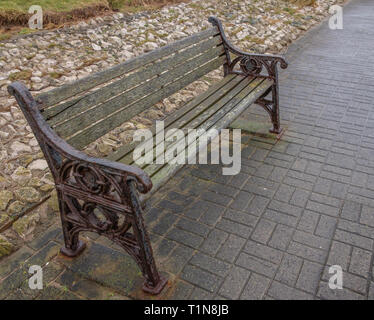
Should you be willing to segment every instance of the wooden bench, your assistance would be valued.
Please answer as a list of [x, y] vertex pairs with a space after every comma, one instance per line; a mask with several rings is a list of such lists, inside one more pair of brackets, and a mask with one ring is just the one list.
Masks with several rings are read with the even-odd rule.
[[223, 129], [253, 103], [259, 104], [269, 113], [273, 126], [270, 131], [280, 135], [277, 63], [283, 68], [287, 67], [286, 61], [278, 56], [245, 53], [237, 49], [227, 40], [220, 22], [217, 18], [210, 17], [213, 27], [199, 33], [130, 60], [106, 70], [33, 97], [23, 84], [16, 82], [8, 87], [9, 93], [15, 97], [35, 135], [44, 154], [54, 178], [58, 197], [65, 245], [61, 250], [63, 254], [72, 257], [78, 255], [86, 246], [79, 238], [79, 232], [90, 231], [105, 235], [119, 245], [136, 260], [145, 278], [143, 290], [152, 294], [158, 294], [168, 281], [158, 273], [154, 259], [151, 246], [142, 215], [142, 201], [138, 195], [149, 195], [163, 185], [181, 165], [161, 164], [151, 164], [140, 167], [134, 165], [132, 153], [136, 145], [132, 143], [121, 147], [106, 159], [93, 158], [80, 151], [88, 145], [120, 125], [212, 71], [223, 65], [224, 78], [205, 92], [164, 119], [166, 128], [182, 128]]

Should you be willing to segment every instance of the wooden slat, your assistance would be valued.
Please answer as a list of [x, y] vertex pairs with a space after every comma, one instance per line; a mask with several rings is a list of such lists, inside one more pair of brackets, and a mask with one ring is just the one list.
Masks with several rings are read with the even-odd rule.
[[189, 84], [205, 75], [211, 71], [216, 69], [222, 65], [226, 58], [223, 55], [209, 62], [179, 79], [163, 87], [158, 91], [148, 96], [137, 103], [135, 108], [131, 110], [127, 108], [116, 113], [107, 118], [102, 121], [95, 124], [91, 127], [79, 133], [73, 137], [67, 140], [67, 141], [76, 148], [80, 149], [112, 130], [139, 113], [139, 110], [143, 110], [176, 92], [180, 90]]
[[[165, 129], [172, 124], [190, 110], [194, 108], [207, 99], [214, 95], [220, 96], [229, 90], [239, 82], [243, 79], [236, 75], [231, 74], [225, 77], [220, 81], [212, 86], [206, 91], [195, 98], [180, 109], [176, 110], [165, 119]], [[132, 142], [118, 148], [116, 151], [107, 156], [107, 159], [113, 161], [117, 161], [125, 156], [130, 152], [137, 146], [139, 142]], [[149, 129], [154, 136], [156, 133], [156, 128], [154, 123]]]
[[[212, 125], [216, 122], [223, 116], [224, 116], [239, 103], [249, 94], [254, 91], [260, 86], [263, 81], [260, 77], [252, 81], [248, 79], [246, 79], [221, 99], [218, 103], [215, 104], [210, 108], [202, 113], [187, 125], [186, 127], [193, 129], [204, 130], [209, 130]], [[140, 167], [151, 176], [163, 166], [159, 164], [153, 164], [149, 165], [145, 164]], [[172, 145], [176, 144], [178, 142], [164, 142], [164, 150], [160, 150], [154, 155], [156, 156], [162, 152], [165, 152]], [[134, 164], [131, 161], [130, 164]]]
[[63, 103], [50, 110], [53, 111], [52, 116], [48, 109], [43, 115], [50, 125], [53, 126], [58, 123], [69, 119], [95, 105], [97, 105], [117, 95], [134, 87], [151, 78], [173, 68], [179, 64], [184, 62], [221, 44], [222, 42], [220, 36], [215, 36], [189, 48], [170, 57], [139, 69], [134, 73], [117, 81], [84, 96]]
[[91, 75], [87, 77], [41, 94], [36, 97], [43, 103], [44, 108], [51, 106], [66, 99], [88, 90], [138, 68], [157, 60], [210, 37], [219, 34], [218, 29], [213, 27], [192, 36], [185, 38], [174, 43], [129, 60], [123, 63], [98, 73]]
[[[226, 111], [221, 114], [221, 118], [212, 126], [209, 128], [214, 128], [219, 131], [224, 128], [225, 128], [239, 116], [249, 105], [253, 104], [256, 100], [268, 87], [272, 85], [272, 81], [267, 79], [266, 79], [255, 90], [251, 92], [234, 107], [230, 111]], [[184, 165], [176, 165], [166, 164], [161, 167], [163, 168], [156, 170], [153, 174], [151, 168], [147, 170], [151, 175], [153, 186], [152, 190], [147, 195], [143, 196], [141, 200], [144, 201], [147, 199], [155, 192], [173, 175]]]
[[[152, 105], [146, 105], [132, 104], [136, 101], [159, 90], [165, 85], [177, 80], [184, 74], [199, 67], [209, 61], [223, 54], [223, 46], [213, 48], [207, 52], [174, 68], [147, 82], [110, 100], [85, 112], [80, 114], [76, 117], [54, 127], [55, 131], [63, 138], [69, 137], [77, 132], [77, 131], [82, 130], [92, 125], [94, 121], [98, 121], [126, 107], [128, 114], [135, 116], [151, 106]], [[114, 129], [114, 127], [108, 129]]]
[[[171, 125], [172, 128], [181, 129], [187, 128], [192, 129], [196, 128], [203, 122], [207, 120], [211, 116], [218, 110], [224, 106], [231, 100], [235, 98], [240, 92], [250, 84], [252, 84], [252, 79], [239, 77], [238, 80], [243, 80], [235, 83], [237, 84], [227, 90], [223, 90], [218, 94], [212, 96], [199, 105], [193, 109], [185, 112], [183, 116]], [[132, 152], [118, 161], [121, 162], [130, 164], [134, 164], [133, 156]], [[255, 83], [251, 86], [256, 86], [262, 80], [253, 80]], [[154, 161], [158, 154], [157, 152], [154, 156]], [[165, 142], [165, 149], [168, 143]], [[144, 165], [140, 168], [143, 168], [147, 165]]]

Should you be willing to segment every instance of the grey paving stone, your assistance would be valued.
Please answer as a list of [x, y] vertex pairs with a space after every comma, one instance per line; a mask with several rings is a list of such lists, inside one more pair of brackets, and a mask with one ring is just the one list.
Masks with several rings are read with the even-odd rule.
[[296, 230], [293, 237], [293, 240], [299, 243], [315, 248], [324, 250], [328, 250], [330, 246], [330, 240], [308, 233], [302, 231]]
[[243, 249], [243, 251], [254, 256], [261, 258], [279, 265], [283, 255], [283, 252], [281, 251], [253, 241], [249, 240], [246, 244]]
[[289, 286], [294, 287], [299, 276], [300, 271], [303, 264], [303, 259], [293, 255], [287, 254], [285, 254], [280, 265], [275, 277], [276, 280], [283, 283], [288, 285]]
[[[288, 203], [293, 195], [296, 189], [293, 187], [283, 184], [281, 184], [274, 196], [274, 200], [275, 199], [279, 201], [283, 201]], [[292, 203], [290, 204], [294, 204], [296, 203]]]
[[370, 267], [372, 256], [372, 251], [367, 251], [360, 248], [353, 247], [350, 264], [349, 269], [350, 272], [356, 274], [360, 275], [367, 278]]
[[321, 275], [323, 271], [323, 265], [308, 261], [304, 261], [299, 277], [296, 284], [296, 288], [303, 289], [301, 290], [306, 291], [314, 295], [316, 293]]
[[374, 239], [374, 228], [369, 226], [341, 219], [340, 218], [338, 225], [338, 229], [347, 231], [365, 237], [372, 239]]
[[306, 207], [306, 209], [317, 212], [323, 214], [332, 216], [337, 217], [339, 214], [339, 208], [327, 205], [317, 202], [309, 200], [308, 201]]
[[212, 300], [213, 298], [213, 294], [210, 292], [200, 288], [196, 287], [195, 287], [192, 292], [190, 296], [190, 299], [193, 300]]
[[195, 250], [189, 247], [179, 244], [170, 254], [168, 261], [162, 263], [161, 270], [164, 270], [173, 274], [179, 274], [192, 256]]
[[234, 299], [232, 300], [238, 299], [249, 277], [250, 273], [248, 270], [236, 266], [235, 265], [227, 276], [224, 282], [219, 291], [219, 294], [229, 299]]
[[210, 227], [204, 224], [191, 220], [183, 218], [181, 218], [176, 224], [176, 226], [182, 229], [196, 234], [200, 236], [205, 237], [207, 236], [210, 230]]
[[157, 248], [156, 250], [155, 250], [158, 256], [165, 257], [177, 246], [177, 243], [173, 241], [164, 238], [158, 243]]
[[277, 249], [284, 250], [288, 247], [289, 242], [290, 242], [292, 237], [293, 229], [289, 227], [284, 225], [278, 224], [272, 234], [271, 238], [268, 243], [269, 246]]
[[215, 255], [221, 246], [225, 241], [228, 237], [227, 233], [223, 231], [215, 229], [213, 229], [208, 236], [204, 241], [200, 247], [199, 250], [210, 254]]
[[160, 235], [164, 235], [172, 226], [178, 219], [178, 216], [170, 213], [165, 213], [160, 219], [154, 226], [152, 229], [152, 233], [153, 232]]
[[[181, 274], [182, 279], [210, 292], [215, 292], [219, 287], [222, 281], [223, 280], [219, 277], [201, 269], [190, 265], [187, 265], [183, 270]], [[193, 293], [190, 295], [192, 296], [195, 294]]]
[[210, 191], [205, 191], [201, 196], [203, 200], [211, 201], [212, 202], [223, 206], [227, 206], [232, 200], [232, 198], [231, 197], [220, 194]]
[[302, 209], [296, 206], [295, 206], [281, 202], [276, 200], [273, 200], [269, 203], [268, 208], [270, 209], [282, 212], [289, 215], [298, 217], [299, 216], [301, 215], [302, 211]]
[[292, 241], [289, 246], [287, 250], [290, 254], [293, 254], [305, 259], [313, 261], [320, 263], [324, 263], [326, 257], [328, 252], [320, 249], [312, 248], [308, 246]]
[[170, 299], [175, 300], [184, 300], [188, 299], [195, 287], [192, 285], [183, 281], [177, 280], [176, 285], [175, 283], [175, 288], [171, 297], [170, 298]]
[[263, 217], [268, 219], [277, 223], [284, 224], [291, 227], [295, 227], [297, 225], [298, 221], [298, 217], [293, 216], [280, 212], [268, 209], [267, 209], [263, 216]]
[[207, 210], [201, 216], [199, 220], [201, 222], [210, 226], [214, 226], [223, 214], [225, 210], [225, 207], [218, 206], [213, 204], [210, 204]]
[[304, 210], [296, 228], [305, 232], [308, 232], [313, 234], [318, 224], [320, 218], [320, 214], [317, 213], [312, 211]]
[[332, 244], [329, 254], [327, 262], [330, 265], [337, 265], [341, 266], [343, 270], [348, 270], [349, 263], [350, 263], [352, 248], [350, 245], [343, 243], [335, 241], [333, 241]]
[[346, 200], [348, 201], [345, 201], [343, 206], [342, 211], [341, 217], [348, 220], [355, 221], [357, 222], [358, 221], [360, 217], [361, 209], [362, 205], [358, 203], [352, 201]]
[[287, 168], [275, 167], [268, 178], [268, 179], [272, 181], [281, 182], [286, 175], [287, 171]]
[[253, 228], [255, 226], [258, 219], [259, 218], [255, 216], [247, 213], [229, 209], [225, 212], [224, 217], [227, 219], [241, 224], [246, 225]]
[[331, 300], [361, 300], [365, 299], [365, 297], [348, 289], [342, 288], [344, 289], [336, 289], [334, 290], [329, 288], [328, 282], [321, 282], [319, 288], [317, 295], [319, 297], [322, 299]]
[[225, 277], [229, 271], [230, 269], [230, 264], [207, 255], [199, 252], [198, 252], [191, 258], [190, 263], [207, 271], [215, 274], [221, 277]]
[[193, 248], [198, 248], [203, 241], [205, 239], [202, 237], [197, 235], [181, 229], [174, 228], [165, 236], [168, 238], [175, 241]]
[[307, 201], [309, 197], [310, 193], [309, 191], [300, 189], [296, 189], [291, 198], [290, 201], [291, 204], [301, 207], [305, 207]]
[[337, 224], [337, 219], [329, 216], [323, 215], [322, 214], [319, 221], [315, 232], [315, 234], [322, 237], [330, 239], [332, 238]]
[[364, 249], [371, 250], [373, 245], [373, 240], [363, 237], [359, 235], [348, 232], [341, 230], [336, 230], [334, 237], [335, 240], [339, 241], [359, 247]]
[[231, 234], [218, 252], [217, 254], [217, 258], [233, 263], [237, 257], [240, 251], [244, 245], [246, 241], [245, 239], [235, 235]]
[[242, 212], [246, 208], [253, 196], [252, 194], [244, 191], [240, 191], [234, 199], [234, 200], [229, 207], [235, 210], [242, 210]]
[[253, 232], [252, 231], [251, 239], [261, 243], [266, 244], [270, 238], [276, 225], [277, 224], [273, 222], [265, 219], [260, 219], [257, 224]]
[[253, 273], [252, 273], [248, 282], [240, 297], [240, 299], [245, 300], [259, 300], [264, 298], [266, 292], [269, 285], [271, 281], [270, 279], [260, 275]]
[[221, 219], [217, 224], [217, 228], [222, 230], [228, 233], [235, 234], [239, 236], [244, 238], [248, 238], [250, 234], [252, 229], [249, 227], [245, 225], [226, 219]]
[[263, 213], [265, 209], [269, 202], [269, 199], [268, 199], [264, 197], [255, 195], [251, 201], [247, 209], [247, 212], [254, 215], [259, 216]]
[[283, 300], [309, 300], [313, 299], [313, 296], [300, 290], [287, 286], [279, 282], [275, 281], [273, 281], [269, 289], [267, 294], [272, 297], [276, 299]]
[[236, 265], [265, 276], [270, 278], [274, 277], [275, 273], [277, 269], [277, 264], [273, 263], [257, 257], [252, 256], [242, 252], [239, 256], [236, 262]]
[[374, 209], [367, 206], [363, 206], [361, 214], [360, 223], [370, 226], [374, 227]]

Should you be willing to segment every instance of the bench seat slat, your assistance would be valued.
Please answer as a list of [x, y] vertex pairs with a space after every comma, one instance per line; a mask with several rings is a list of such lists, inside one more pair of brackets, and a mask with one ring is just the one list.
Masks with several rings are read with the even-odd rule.
[[[233, 99], [247, 86], [251, 83], [251, 79], [238, 76], [235, 80], [238, 81], [233, 81], [206, 100], [191, 110], [186, 110], [182, 108], [185, 112], [183, 116], [169, 126], [173, 128], [184, 129], [190, 128], [191, 129], [197, 128], [201, 123], [208, 120], [210, 116], [214, 114], [218, 110], [226, 104], [232, 99]], [[134, 164], [132, 151], [123, 158], [118, 161], [130, 164]], [[139, 166], [144, 169], [146, 165]], [[165, 148], [167, 144], [165, 141]], [[227, 90], [224, 89], [227, 87]], [[157, 156], [157, 153], [154, 155]]]
[[131, 110], [123, 109], [88, 128], [69, 139], [66, 141], [77, 149], [81, 149], [110, 131], [138, 114], [142, 111], [174, 93], [182, 89], [189, 84], [205, 75], [211, 71], [221, 67], [226, 58], [221, 56], [209, 62], [179, 79], [163, 87], [140, 101], [136, 105], [136, 107]]
[[110, 99], [121, 93], [139, 85], [143, 82], [156, 76], [168, 70], [172, 69], [176, 66], [217, 46], [223, 43], [219, 35], [202, 42], [174, 55], [150, 65], [147, 65], [133, 73], [84, 96], [66, 102], [58, 105], [51, 109], [45, 111], [43, 115], [50, 125], [53, 126], [61, 122], [67, 121], [82, 112], [109, 99]]
[[[157, 77], [138, 86], [131, 90], [119, 95], [108, 101], [82, 113], [76, 117], [54, 127], [55, 131], [63, 138], [69, 137], [78, 131], [86, 128], [92, 125], [94, 119], [96, 121], [101, 120], [108, 116], [125, 108], [128, 112], [134, 116], [140, 113], [151, 106], [147, 105], [142, 108], [134, 102], [161, 89], [165, 85], [171, 82], [175, 81], [186, 73], [223, 54], [223, 46], [212, 48], [212, 49], [193, 59], [189, 60], [173, 69], [166, 72]], [[114, 127], [109, 127], [109, 129], [114, 129]]]
[[[257, 98], [263, 94], [273, 83], [270, 79], [265, 79], [258, 87], [241, 100], [229, 111], [225, 110], [220, 115], [216, 117], [217, 121], [207, 129], [213, 128], [219, 131], [223, 128], [227, 128], [247, 107], [255, 102]], [[154, 166], [153, 167], [145, 170], [151, 177], [153, 185], [152, 189], [149, 193], [145, 195], [141, 195], [141, 202], [146, 200], [163, 185], [164, 185], [166, 181], [178, 171], [184, 165], [173, 165], [167, 163], [158, 167]]]
[[[208, 130], [222, 117], [226, 115], [226, 118], [233, 108], [238, 104], [248, 95], [252, 92], [255, 92], [258, 87], [265, 81], [261, 78], [257, 78], [252, 81], [250, 79], [246, 79], [242, 82], [233, 90], [228, 94], [222, 97], [222, 99], [191, 122], [185, 128], [201, 130], [201, 129]], [[164, 165], [154, 164], [144, 165], [140, 166], [145, 172], [151, 176], [160, 169]], [[165, 147], [164, 152], [170, 145], [175, 143], [165, 142]], [[134, 164], [134, 162], [132, 161], [129, 163]], [[216, 129], [222, 129], [221, 127]]]
[[[224, 93], [231, 89], [232, 86], [235, 86], [238, 81], [240, 81], [236, 75], [230, 74], [217, 83], [213, 85], [206, 91], [189, 102], [182, 108], [176, 110], [171, 114], [164, 119], [166, 128], [173, 124], [188, 111], [194, 108], [207, 99], [212, 98], [210, 97], [219, 91], [224, 90]], [[107, 159], [113, 161], [117, 161], [124, 157], [134, 149], [139, 142], [132, 142], [122, 146], [107, 156]], [[156, 132], [156, 128], [154, 124], [149, 128], [154, 136]], [[219, 92], [218, 95], [222, 95]]]
[[163, 57], [174, 53], [184, 48], [199, 42], [212, 36], [220, 34], [217, 28], [213, 27], [191, 36], [180, 40], [161, 48], [157, 49], [145, 54], [131, 59], [125, 62], [108, 69], [73, 82], [58, 88], [53, 89], [45, 93], [40, 94], [36, 98], [42, 102], [42, 107], [46, 108], [65, 100], [78, 94], [86, 91], [131, 71], [143, 66], [147, 63], [150, 63]]

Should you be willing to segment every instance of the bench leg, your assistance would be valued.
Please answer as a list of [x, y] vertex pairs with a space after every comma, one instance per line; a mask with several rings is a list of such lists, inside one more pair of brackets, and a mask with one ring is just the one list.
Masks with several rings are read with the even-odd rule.
[[269, 132], [279, 134], [282, 132], [282, 128], [280, 126], [279, 106], [279, 92], [278, 85], [277, 83], [272, 86], [272, 114], [271, 121], [272, 119], [273, 128], [269, 130], [271, 131]]
[[[142, 272], [145, 279], [143, 287], [143, 291], [154, 295], [160, 293], [167, 283], [167, 279], [159, 274], [156, 266], [150, 241], [144, 223], [141, 206], [137, 196], [136, 187], [130, 185], [128, 189], [129, 194], [128, 199], [131, 204], [132, 210], [132, 214], [125, 214], [126, 217], [123, 222], [119, 223], [119, 218], [120, 212], [113, 210], [108, 207], [103, 207], [93, 202], [81, 200], [79, 201], [72, 196], [66, 195], [61, 191], [58, 192], [61, 220], [65, 244], [60, 251], [63, 255], [70, 257], [75, 257], [81, 253], [85, 248], [86, 244], [79, 240], [79, 231], [90, 231], [99, 233], [107, 237], [120, 246], [135, 260]], [[107, 218], [106, 222], [101, 221], [96, 214], [96, 210], [101, 211]], [[128, 232], [132, 229], [132, 233]]]
[[[278, 83], [276, 82], [255, 102], [260, 105], [267, 111], [270, 116], [271, 121], [273, 126], [269, 131], [269, 132], [277, 134], [279, 136], [282, 132], [283, 130], [280, 125], [279, 106], [279, 94]], [[270, 94], [272, 95], [271, 100], [265, 98]]]
[[143, 215], [142, 209], [136, 192], [134, 184], [130, 183], [129, 187], [130, 193], [130, 198], [132, 205], [134, 213], [134, 222], [132, 226], [133, 228], [134, 235], [137, 240], [137, 244], [139, 248], [136, 258], [138, 264], [142, 271], [143, 275], [145, 279], [143, 287], [143, 291], [147, 293], [155, 295], [160, 293], [167, 283], [167, 278], [161, 276], [158, 271], [153, 256], [153, 252], [149, 237], [144, 224]]
[[65, 246], [60, 249], [60, 252], [64, 255], [70, 257], [75, 257], [79, 255], [86, 248], [86, 244], [82, 241], [79, 240], [79, 232], [74, 228], [74, 224], [67, 220], [67, 216], [70, 210], [66, 202], [62, 198], [62, 193], [58, 192], [59, 205], [60, 209], [60, 214], [63, 232]]

